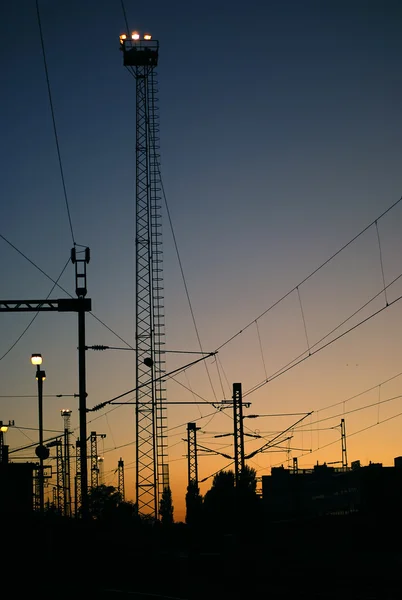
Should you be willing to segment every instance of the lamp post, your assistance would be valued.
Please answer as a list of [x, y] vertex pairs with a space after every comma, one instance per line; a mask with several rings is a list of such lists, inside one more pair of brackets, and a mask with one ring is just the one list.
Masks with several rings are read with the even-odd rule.
[[5, 459], [5, 455], [6, 453], [4, 449], [5, 448], [4, 443], [4, 435], [8, 430], [8, 426], [4, 424], [3, 425], [3, 421], [0, 421], [0, 462], [7, 462]]
[[42, 354], [32, 354], [31, 359], [32, 365], [36, 365], [36, 378], [38, 382], [38, 405], [39, 427], [39, 445], [35, 451], [40, 461], [39, 472], [39, 507], [40, 513], [43, 517], [44, 511], [44, 473], [43, 462], [49, 455], [49, 449], [43, 445], [43, 382], [46, 378], [45, 371], [41, 370], [40, 366], [42, 363]]

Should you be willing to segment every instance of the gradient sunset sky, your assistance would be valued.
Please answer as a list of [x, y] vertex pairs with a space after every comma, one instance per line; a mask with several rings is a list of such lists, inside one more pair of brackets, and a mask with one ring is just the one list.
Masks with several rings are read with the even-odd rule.
[[[402, 339], [402, 257], [402, 170], [402, 73], [401, 2], [390, 0], [312, 0], [167, 2], [124, 2], [131, 30], [150, 31], [160, 43], [159, 62], [161, 169], [167, 204], [163, 208], [166, 339], [167, 357], [167, 372], [191, 361], [200, 349], [218, 354], [167, 383], [167, 400], [205, 403], [168, 407], [170, 474], [176, 520], [185, 520], [184, 500], [187, 482], [186, 423], [196, 420], [200, 445], [232, 455], [233, 437], [215, 437], [233, 430], [231, 411], [216, 411], [211, 403], [231, 398], [233, 382], [242, 382], [244, 399], [252, 404], [245, 414], [290, 414], [245, 420], [246, 432], [262, 438], [246, 437], [246, 453], [250, 453], [308, 413], [313, 411], [276, 452], [258, 454], [247, 463], [264, 476], [273, 465], [290, 464], [297, 455], [300, 467], [341, 460], [340, 420], [345, 417], [348, 459], [390, 465], [402, 451]], [[63, 271], [52, 298], [75, 296], [74, 267], [68, 261], [74, 242], [92, 250], [87, 272], [93, 314], [87, 314], [87, 345], [102, 344], [124, 349], [87, 353], [88, 408], [135, 387], [135, 340], [135, 82], [123, 65], [118, 36], [126, 30], [121, 0], [39, 0], [40, 14], [68, 204], [64, 195], [53, 128], [35, 0], [0, 3], [0, 33], [2, 76], [0, 153], [1, 157], [1, 300], [46, 299]], [[78, 392], [77, 315], [40, 312], [17, 314], [2, 313], [0, 342], [1, 420], [16, 420], [5, 436], [11, 451], [37, 440], [37, 395], [31, 353], [42, 353], [46, 372], [44, 422], [49, 438], [62, 429], [61, 408], [71, 408], [74, 433], [78, 435], [78, 399], [69, 396]], [[116, 406], [88, 414], [88, 430], [107, 434], [99, 449], [104, 458], [104, 481], [117, 486], [117, 460], [125, 460], [126, 499], [134, 500], [135, 452], [134, 406]], [[220, 455], [199, 453], [199, 474], [202, 494], [210, 488], [213, 473], [231, 463]], [[363, 230], [359, 237], [313, 276], [308, 276]], [[34, 460], [34, 450], [10, 454], [13, 460]], [[298, 357], [305, 360], [264, 384]], [[356, 328], [319, 351], [320, 347], [357, 324]]]

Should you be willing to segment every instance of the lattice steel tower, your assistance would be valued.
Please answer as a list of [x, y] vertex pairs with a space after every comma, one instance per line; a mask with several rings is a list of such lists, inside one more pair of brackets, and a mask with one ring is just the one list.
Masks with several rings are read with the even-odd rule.
[[65, 473], [63, 455], [63, 443], [61, 437], [46, 444], [48, 448], [55, 447], [56, 449], [56, 485], [53, 491], [53, 501], [60, 515], [64, 515], [65, 513], [64, 505], [65, 491], [65, 479], [64, 475]]
[[79, 512], [81, 508], [82, 495], [81, 490], [82, 492], [81, 479], [81, 459], [80, 442], [79, 438], [76, 443], [76, 464], [75, 487], [75, 516], [77, 517], [79, 516]]
[[187, 433], [188, 455], [188, 486], [194, 485], [195, 488], [198, 488], [198, 467], [197, 450], [196, 431], [200, 429], [199, 427], [196, 427], [196, 423], [190, 422], [187, 425]]
[[234, 425], [234, 447], [235, 469], [235, 479], [236, 485], [239, 485], [242, 473], [245, 465], [244, 444], [243, 421], [243, 414], [242, 387], [241, 383], [233, 383], [233, 407], [234, 411], [233, 415]]
[[71, 411], [70, 409], [62, 409], [61, 414], [64, 424], [64, 464], [63, 475], [64, 480], [63, 485], [64, 507], [64, 515], [70, 517], [71, 515], [71, 490], [70, 447], [70, 437]]
[[149, 34], [142, 36], [135, 32], [129, 36], [125, 34], [119, 37], [125, 65], [136, 81], [136, 291], [136, 432], [136, 499], [139, 513], [158, 518], [158, 508], [163, 489], [169, 486], [167, 439], [166, 393], [164, 380], [165, 370], [164, 337], [165, 333], [162, 241], [161, 188], [159, 160], [159, 122], [158, 118], [156, 68], [158, 63], [159, 43], [153, 40]]
[[118, 491], [120, 495], [122, 501], [125, 501], [125, 492], [124, 471], [124, 462], [121, 457], [118, 463]]
[[106, 434], [98, 434], [93, 431], [90, 434], [90, 451], [91, 473], [91, 488], [94, 489], [102, 484], [100, 469], [100, 464], [103, 460], [103, 458], [101, 462], [98, 452], [98, 445], [97, 441], [98, 437], [102, 439], [106, 438]]

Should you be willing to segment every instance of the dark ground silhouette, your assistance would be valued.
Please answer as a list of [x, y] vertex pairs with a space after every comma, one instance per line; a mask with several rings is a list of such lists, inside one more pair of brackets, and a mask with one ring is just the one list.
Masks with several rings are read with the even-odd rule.
[[401, 518], [386, 516], [375, 519], [355, 515], [282, 523], [260, 522], [258, 527], [239, 526], [234, 534], [204, 525], [197, 530], [180, 523], [167, 527], [145, 524], [96, 520], [88, 523], [81, 521], [48, 516], [42, 520], [35, 518], [17, 522], [3, 522], [2, 566], [2, 592], [11, 598], [42, 597], [72, 598], [77, 597], [100, 598], [125, 597], [121, 590], [194, 600], [219, 598], [282, 599], [325, 598], [394, 600], [402, 598], [400, 575], [402, 569]]

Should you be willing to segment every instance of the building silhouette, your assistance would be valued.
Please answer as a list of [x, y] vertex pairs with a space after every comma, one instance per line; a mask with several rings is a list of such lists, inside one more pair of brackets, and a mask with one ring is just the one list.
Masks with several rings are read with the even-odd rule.
[[34, 479], [34, 472], [36, 465], [32, 463], [23, 463], [1, 462], [0, 465], [0, 516], [4, 519], [11, 517], [17, 517], [19, 518], [28, 516], [32, 514], [34, 509], [33, 495]]
[[337, 515], [359, 514], [371, 517], [380, 517], [386, 514], [398, 514], [402, 503], [402, 457], [396, 457], [393, 466], [385, 467], [380, 463], [371, 463], [367, 466], [361, 466], [359, 461], [355, 461], [349, 469], [331, 467], [326, 464], [317, 465], [312, 469], [287, 469], [283, 467], [271, 468], [271, 475], [262, 477], [262, 496], [265, 515], [272, 520], [284, 520]]

